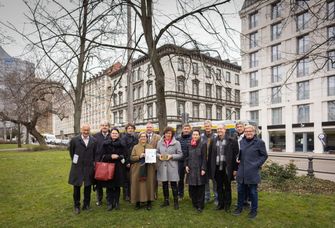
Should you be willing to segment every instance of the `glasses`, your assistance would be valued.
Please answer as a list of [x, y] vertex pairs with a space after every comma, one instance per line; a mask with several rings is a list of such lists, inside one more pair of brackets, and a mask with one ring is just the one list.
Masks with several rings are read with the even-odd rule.
[[246, 132], [255, 132], [253, 131], [243, 131]]

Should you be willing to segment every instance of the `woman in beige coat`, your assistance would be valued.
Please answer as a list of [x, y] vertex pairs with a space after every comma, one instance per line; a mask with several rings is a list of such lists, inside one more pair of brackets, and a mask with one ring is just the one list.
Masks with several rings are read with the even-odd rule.
[[154, 149], [151, 145], [147, 143], [147, 137], [145, 132], [141, 132], [139, 135], [139, 144], [135, 145], [132, 151], [130, 160], [133, 163], [131, 167], [131, 203], [136, 203], [135, 209], [139, 209], [141, 204], [142, 203], [146, 203], [147, 210], [151, 210], [152, 206], [152, 201], [154, 200], [155, 184], [155, 164], [145, 163], [145, 149]]

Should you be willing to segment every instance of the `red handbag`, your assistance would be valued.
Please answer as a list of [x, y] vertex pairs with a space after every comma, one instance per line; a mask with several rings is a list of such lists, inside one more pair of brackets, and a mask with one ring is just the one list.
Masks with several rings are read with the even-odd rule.
[[114, 176], [115, 168], [115, 163], [97, 162], [95, 162], [95, 178], [96, 180], [105, 181], [112, 180]]

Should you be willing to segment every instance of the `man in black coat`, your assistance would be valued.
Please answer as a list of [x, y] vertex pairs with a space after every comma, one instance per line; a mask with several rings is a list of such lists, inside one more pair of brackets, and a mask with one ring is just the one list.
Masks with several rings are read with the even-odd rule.
[[[102, 152], [104, 142], [109, 139], [110, 139], [110, 130], [109, 132], [110, 125], [108, 121], [102, 121], [100, 125], [100, 132], [96, 133], [94, 136], [97, 142], [97, 149], [95, 157], [95, 161], [100, 161], [102, 156]], [[96, 197], [97, 201], [96, 204], [97, 206], [101, 206], [102, 205], [103, 193], [103, 188], [97, 185], [96, 188]]]
[[123, 196], [124, 200], [129, 201], [130, 201], [130, 188], [131, 190], [130, 183], [130, 166], [131, 166], [130, 162], [130, 158], [132, 151], [133, 147], [137, 144], [138, 144], [138, 138], [135, 134], [135, 130], [136, 128], [134, 124], [130, 123], [128, 123], [125, 127], [126, 132], [121, 139], [121, 142], [126, 150], [125, 153], [125, 159], [126, 163], [125, 164], [126, 168], [126, 172], [125, 181], [123, 189]]
[[94, 175], [94, 162], [97, 145], [95, 138], [89, 135], [90, 133], [90, 126], [87, 124], [83, 124], [81, 127], [81, 134], [71, 139], [69, 146], [69, 151], [72, 163], [71, 164], [71, 168], [68, 183], [74, 186], [73, 198], [74, 200], [74, 210], [76, 214], [80, 214], [80, 190], [82, 185], [84, 185], [84, 197], [82, 210], [89, 210], [90, 206], [91, 184], [92, 186]]
[[258, 184], [261, 180], [260, 173], [261, 166], [262, 166], [268, 157], [264, 141], [260, 139], [256, 136], [256, 132], [255, 127], [251, 125], [247, 125], [244, 132], [245, 136], [240, 142], [239, 165], [236, 179], [238, 184], [238, 202], [236, 210], [234, 211], [234, 215], [240, 215], [243, 209], [244, 195], [246, 186], [248, 186], [250, 192], [249, 194], [251, 202], [251, 209], [249, 213], [249, 218], [253, 219], [257, 216], [258, 202], [258, 194], [257, 190]]
[[217, 137], [214, 138], [209, 149], [208, 162], [208, 171], [211, 178], [215, 180], [217, 184], [218, 202], [216, 209], [220, 210], [224, 209], [227, 213], [230, 209], [232, 197], [231, 186], [231, 182], [236, 174], [238, 166], [236, 159], [238, 152], [238, 145], [237, 141], [229, 137], [226, 133], [226, 129], [225, 125], [219, 125], [217, 129]]
[[192, 136], [191, 132], [192, 128], [191, 125], [187, 124], [184, 124], [182, 128], [182, 132], [180, 136], [179, 136], [175, 139], [178, 140], [180, 142], [183, 155], [183, 157], [182, 159], [178, 161], [178, 170], [180, 181], [179, 179], [178, 186], [178, 195], [179, 199], [183, 199], [184, 195], [184, 186], [185, 172], [185, 168], [184, 161], [188, 154], [188, 147], [192, 138]]

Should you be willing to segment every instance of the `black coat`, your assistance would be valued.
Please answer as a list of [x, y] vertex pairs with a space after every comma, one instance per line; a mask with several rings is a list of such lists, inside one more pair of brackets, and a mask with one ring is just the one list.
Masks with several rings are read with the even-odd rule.
[[[75, 186], [81, 186], [84, 182], [84, 186], [92, 185], [94, 178], [94, 160], [97, 147], [96, 141], [94, 137], [90, 136], [88, 146], [86, 147], [84, 142], [81, 137], [81, 135], [79, 135], [73, 138], [72, 138], [69, 144], [69, 151], [71, 159], [71, 166], [68, 183]], [[79, 156], [77, 164], [73, 164], [73, 158], [75, 154]]]
[[186, 135], [182, 134], [175, 139], [180, 142], [183, 155], [183, 158], [180, 160], [178, 160], [183, 162], [184, 160], [188, 155], [188, 149], [190, 142], [192, 138], [192, 135], [190, 134]]
[[108, 140], [110, 139], [110, 135], [109, 131], [105, 138], [103, 134], [101, 133], [103, 132], [98, 132], [100, 133], [96, 133], [93, 137], [96, 139], [97, 143], [97, 149], [95, 157], [95, 161], [101, 161], [98, 159], [100, 159], [102, 155], [103, 143]]
[[[120, 163], [123, 158], [124, 160], [125, 149], [120, 139], [115, 140], [117, 141], [113, 141], [110, 139], [106, 141], [105, 141], [103, 145], [102, 156], [101, 160], [104, 162], [113, 163], [115, 163], [115, 168], [114, 177], [112, 180], [108, 181], [97, 181], [97, 185], [104, 187], [119, 187], [123, 186], [125, 175], [125, 164]], [[112, 161], [111, 154], [115, 154], [119, 155], [119, 159], [113, 160]]]
[[[224, 147], [224, 153], [226, 160], [226, 172], [230, 182], [231, 181], [233, 180], [233, 171], [237, 171], [238, 167], [238, 165], [236, 161], [239, 150], [237, 141], [232, 138], [225, 136], [226, 144]], [[218, 145], [216, 145], [219, 138], [218, 139], [218, 136], [213, 139], [213, 140], [209, 149], [208, 162], [208, 169], [209, 175], [212, 180], [215, 176], [216, 166], [217, 146]]]
[[237, 177], [236, 179], [238, 183], [251, 184], [256, 184], [260, 183], [260, 171], [261, 167], [268, 158], [264, 141], [260, 139], [255, 136], [252, 140], [248, 140], [244, 137], [240, 143], [240, 152], [239, 157], [240, 163], [238, 168]]
[[130, 162], [130, 158], [132, 151], [133, 147], [138, 144], [138, 137], [136, 135], [132, 135], [127, 133], [125, 133], [121, 139], [121, 141], [123, 145], [125, 148], [125, 154], [126, 164], [129, 164]]
[[[185, 166], [188, 166], [190, 170], [188, 174], [187, 175], [187, 184], [195, 186], [202, 185], [206, 184], [207, 180], [207, 160], [206, 161], [207, 153], [207, 144], [204, 142], [199, 140], [198, 145], [195, 147], [191, 147], [193, 146], [189, 145], [188, 150], [188, 155], [185, 159]], [[201, 172], [203, 169], [206, 173], [204, 176], [201, 176]]]

